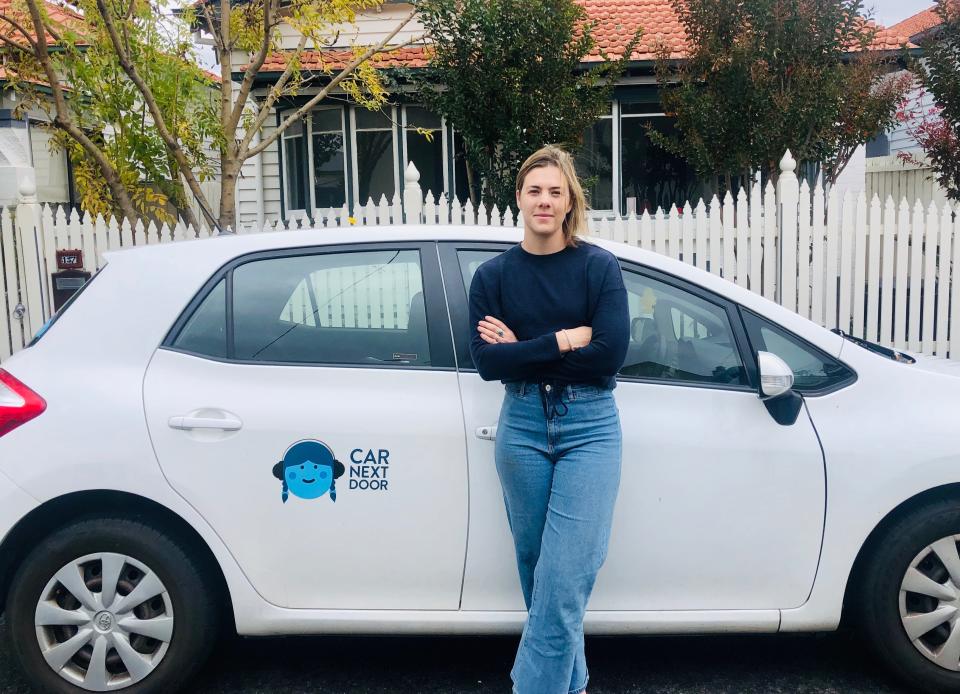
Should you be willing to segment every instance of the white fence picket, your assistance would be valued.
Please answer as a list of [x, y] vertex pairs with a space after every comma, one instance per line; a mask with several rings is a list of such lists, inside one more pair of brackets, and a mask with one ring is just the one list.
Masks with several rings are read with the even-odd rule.
[[936, 267], [937, 263], [937, 250], [940, 242], [939, 235], [939, 219], [935, 203], [931, 202], [927, 212], [926, 227], [926, 234], [923, 251], [923, 264], [924, 268], [922, 305], [920, 318], [921, 328], [921, 350], [927, 353], [932, 353], [935, 347], [934, 332]]
[[866, 307], [867, 315], [866, 339], [873, 341], [878, 340], [879, 320], [879, 313], [880, 271], [882, 240], [882, 212], [879, 197], [875, 194], [871, 201], [867, 237], [868, 254], [867, 269]]
[[909, 303], [908, 312], [909, 322], [907, 334], [909, 349], [916, 351], [920, 351], [920, 320], [922, 281], [922, 259], [926, 233], [923, 207], [918, 199], [914, 206], [911, 232], [910, 247]]
[[[956, 241], [954, 235], [952, 215], [950, 205], [945, 203], [942, 210], [940, 224], [940, 244], [937, 256], [937, 282], [936, 345], [935, 354], [940, 357], [945, 357], [949, 350], [948, 332], [951, 265], [950, 261], [953, 245]], [[952, 272], [957, 273], [956, 265]]]
[[894, 330], [893, 345], [898, 349], [906, 349], [906, 334], [907, 322], [906, 318], [907, 304], [908, 266], [910, 221], [910, 210], [907, 202], [904, 198], [899, 205], [896, 245], [894, 291], [894, 309], [893, 324]]
[[853, 310], [853, 325], [852, 334], [858, 337], [866, 337], [865, 309], [864, 298], [866, 283], [867, 251], [866, 245], [867, 233], [867, 213], [865, 192], [861, 191], [857, 197], [855, 233], [853, 250], [854, 258], [853, 284], [851, 288], [851, 299]]

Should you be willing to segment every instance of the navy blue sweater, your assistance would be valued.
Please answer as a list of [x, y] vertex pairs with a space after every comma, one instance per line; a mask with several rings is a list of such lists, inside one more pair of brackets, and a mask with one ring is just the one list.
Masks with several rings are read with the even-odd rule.
[[[472, 358], [483, 380], [517, 381], [523, 379], [595, 384], [613, 389], [616, 385], [615, 376], [625, 359], [629, 338], [629, 316], [626, 292], [617, 258], [609, 252], [587, 241], [580, 240], [578, 246], [545, 255], [530, 254], [518, 244], [481, 265], [473, 277], [469, 297]], [[503, 321], [516, 335], [518, 343], [487, 344], [476, 330], [478, 322], [487, 315]], [[556, 330], [574, 328], [589, 325], [593, 330], [590, 345], [561, 354], [555, 335]]]

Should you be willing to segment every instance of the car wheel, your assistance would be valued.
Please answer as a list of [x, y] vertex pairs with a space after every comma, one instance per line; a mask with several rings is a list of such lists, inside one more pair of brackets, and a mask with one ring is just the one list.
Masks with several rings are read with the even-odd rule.
[[174, 692], [204, 663], [216, 639], [216, 601], [190, 553], [174, 538], [138, 520], [119, 518], [85, 519], [53, 533], [29, 554], [14, 577], [7, 603], [10, 647], [30, 680], [42, 691], [73, 693], [83, 691]]
[[960, 692], [960, 545], [960, 503], [944, 501], [920, 508], [898, 521], [879, 540], [872, 555], [864, 565], [858, 587], [858, 622], [864, 636], [888, 667], [915, 690], [930, 692]]

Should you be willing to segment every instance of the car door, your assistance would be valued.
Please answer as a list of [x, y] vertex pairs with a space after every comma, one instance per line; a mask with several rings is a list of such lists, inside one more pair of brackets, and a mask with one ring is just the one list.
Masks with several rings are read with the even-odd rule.
[[392, 609], [456, 609], [459, 605], [467, 527], [467, 486], [465, 444], [451, 340], [435, 244], [399, 243], [281, 250], [239, 257], [213, 276], [184, 313], [150, 363], [144, 382], [144, 406], [156, 454], [169, 483], [206, 518], [228, 547], [258, 592], [271, 603], [294, 608]]
[[[621, 416], [624, 440], [622, 478], [607, 562], [599, 576], [590, 605], [592, 610], [694, 610], [786, 608], [803, 604], [812, 586], [822, 537], [825, 496], [824, 463], [816, 434], [805, 410], [792, 426], [777, 425], [757, 395], [755, 361], [736, 306], [717, 296], [650, 269], [623, 263], [631, 317], [630, 349], [615, 394]], [[476, 266], [502, 249], [474, 244], [449, 245], [441, 249], [455, 332], [470, 465], [471, 519], [463, 598], [464, 609], [523, 609], [513, 551], [494, 463], [492, 439], [502, 397], [502, 385], [481, 381], [469, 358], [465, 292]]]

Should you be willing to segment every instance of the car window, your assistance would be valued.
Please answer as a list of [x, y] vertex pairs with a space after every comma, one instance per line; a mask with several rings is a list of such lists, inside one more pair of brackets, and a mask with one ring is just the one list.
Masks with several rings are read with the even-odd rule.
[[173, 344], [176, 348], [195, 353], [220, 358], [227, 357], [226, 303], [225, 280], [221, 280], [207, 295], [186, 322]]
[[619, 374], [623, 376], [710, 384], [749, 385], [726, 311], [721, 307], [687, 291], [631, 271], [624, 271], [623, 276], [627, 291], [630, 316], [630, 336], [626, 360]]
[[415, 250], [371, 251], [316, 254], [258, 260], [237, 267], [233, 273], [233, 304], [236, 359], [242, 360], [301, 363], [326, 363], [368, 365], [398, 364], [430, 365], [430, 355], [419, 252]]
[[473, 277], [476, 271], [481, 264], [503, 252], [502, 250], [458, 250], [457, 255], [464, 284], [468, 296]]
[[848, 367], [777, 325], [749, 311], [742, 311], [750, 340], [756, 350], [771, 352], [784, 360], [794, 373], [794, 390], [803, 393], [813, 393], [832, 389], [849, 381], [854, 377], [854, 373]]

